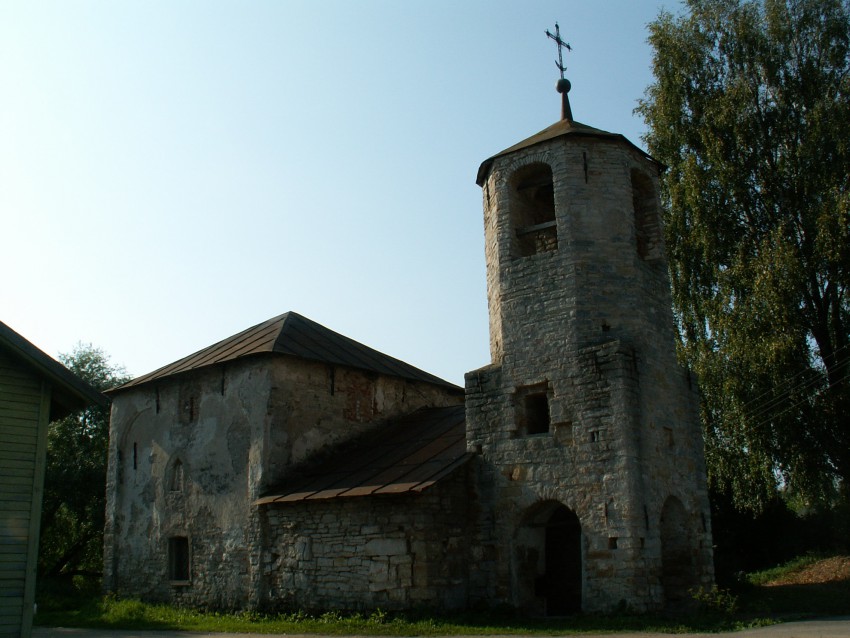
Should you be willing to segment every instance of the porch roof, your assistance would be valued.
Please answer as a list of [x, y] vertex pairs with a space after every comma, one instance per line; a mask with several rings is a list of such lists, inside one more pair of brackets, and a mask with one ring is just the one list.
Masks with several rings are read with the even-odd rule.
[[466, 452], [465, 411], [463, 404], [444, 408], [426, 408], [394, 421], [347, 446], [343, 446], [321, 461], [309, 466], [302, 472], [295, 472], [291, 480], [270, 490], [268, 494], [256, 501], [257, 506], [364, 496], [418, 493], [432, 486], [466, 463], [472, 456]]

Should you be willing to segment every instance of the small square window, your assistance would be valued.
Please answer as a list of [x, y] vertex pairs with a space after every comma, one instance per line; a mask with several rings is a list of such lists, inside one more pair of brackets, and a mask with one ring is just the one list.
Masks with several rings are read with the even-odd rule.
[[173, 582], [188, 582], [190, 579], [190, 562], [189, 539], [186, 537], [170, 537], [168, 547], [168, 560], [169, 580]]
[[541, 434], [549, 432], [549, 409], [547, 395], [544, 393], [528, 395], [525, 400], [526, 424], [528, 434]]
[[540, 385], [519, 389], [516, 397], [517, 419], [517, 431], [522, 436], [545, 434], [550, 432], [550, 417], [547, 390], [546, 385]]

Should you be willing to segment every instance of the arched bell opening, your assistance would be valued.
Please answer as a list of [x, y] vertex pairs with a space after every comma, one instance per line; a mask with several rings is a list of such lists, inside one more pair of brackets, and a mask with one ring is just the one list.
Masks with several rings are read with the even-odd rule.
[[557, 250], [558, 244], [554, 194], [553, 175], [551, 167], [543, 163], [534, 163], [516, 170], [510, 181], [510, 203], [511, 217], [514, 235], [512, 239], [514, 257], [525, 257], [539, 253]]
[[634, 214], [636, 248], [639, 256], [642, 260], [651, 261], [658, 259], [662, 242], [660, 222], [660, 212], [658, 208], [658, 199], [651, 178], [640, 171], [632, 169], [631, 178]]

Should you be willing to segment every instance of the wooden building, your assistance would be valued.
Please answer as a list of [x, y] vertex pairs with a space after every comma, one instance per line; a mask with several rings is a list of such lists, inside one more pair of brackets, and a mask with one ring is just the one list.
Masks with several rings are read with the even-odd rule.
[[0, 638], [30, 637], [33, 618], [35, 582], [47, 439], [48, 423], [92, 404], [104, 404], [106, 398], [0, 321]]

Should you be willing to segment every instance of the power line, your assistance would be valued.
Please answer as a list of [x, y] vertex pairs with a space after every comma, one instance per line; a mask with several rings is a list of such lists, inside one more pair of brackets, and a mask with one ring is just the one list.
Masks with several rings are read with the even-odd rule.
[[[822, 381], [823, 377], [817, 377], [786, 389], [778, 396], [760, 406], [758, 410], [748, 414], [746, 408], [748, 404], [741, 405], [745, 420], [753, 427], [759, 428], [773, 420], [780, 417], [814, 397], [819, 396], [842, 381], [842, 379], [835, 380], [816, 390], [813, 395], [807, 395], [793, 402], [778, 413], [772, 413], [773, 408], [782, 401], [791, 397], [792, 391], [804, 390], [814, 386]], [[850, 361], [850, 353], [836, 362], [837, 367], [842, 367]]]
[[[765, 397], [769, 395], [778, 388], [786, 387], [779, 394], [774, 396], [757, 407], [754, 412], [757, 416], [771, 409], [774, 405], [788, 398], [793, 392], [806, 389], [823, 381], [823, 375], [815, 374], [810, 378], [804, 379], [800, 382], [795, 384], [795, 380], [801, 376], [810, 374], [814, 371], [810, 369], [804, 369], [780, 383], [775, 385], [772, 389], [765, 391], [756, 397], [742, 404], [741, 409], [745, 411], [749, 410], [750, 406], [757, 404]], [[829, 358], [835, 359], [840, 352], [850, 348], [850, 343], [837, 349]], [[846, 364], [850, 358], [850, 352], [848, 355], [837, 361], [835, 365], [840, 368]]]

